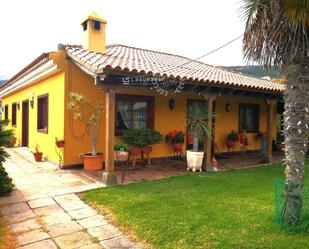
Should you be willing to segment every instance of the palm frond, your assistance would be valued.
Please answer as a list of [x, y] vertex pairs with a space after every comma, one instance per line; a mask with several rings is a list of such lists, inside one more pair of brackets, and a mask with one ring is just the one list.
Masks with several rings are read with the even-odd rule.
[[[243, 0], [244, 4], [243, 7], [244, 11], [247, 15], [247, 23], [243, 41], [243, 46], [244, 56], [247, 61], [256, 61], [268, 68], [272, 65], [279, 66], [283, 65], [297, 57], [301, 54], [305, 54], [309, 47], [308, 37], [309, 35], [309, 7], [308, 0], [285, 1], [277, 0]], [[301, 2], [298, 6], [297, 2]]]

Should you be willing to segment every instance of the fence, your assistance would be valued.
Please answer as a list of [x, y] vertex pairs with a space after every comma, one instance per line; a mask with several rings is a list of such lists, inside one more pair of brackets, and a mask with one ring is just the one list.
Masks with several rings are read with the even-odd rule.
[[285, 180], [277, 178], [276, 177], [274, 181], [275, 203], [275, 222], [280, 225], [284, 228], [286, 228], [291, 231], [300, 232], [309, 232], [309, 190], [308, 186], [304, 186], [302, 193], [301, 204], [301, 215], [300, 222], [296, 224], [293, 226], [288, 226], [284, 223], [284, 219], [286, 207], [286, 197], [285, 184]]

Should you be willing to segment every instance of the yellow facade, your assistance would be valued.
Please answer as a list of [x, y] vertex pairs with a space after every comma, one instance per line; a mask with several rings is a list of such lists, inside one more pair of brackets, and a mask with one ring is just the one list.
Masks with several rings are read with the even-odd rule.
[[[17, 111], [16, 127], [12, 127], [15, 131], [16, 140], [17, 145], [21, 145], [22, 137], [22, 102], [30, 99], [30, 96], [33, 95], [34, 104], [33, 109], [29, 104], [29, 150], [34, 151], [37, 144], [39, 146], [39, 150], [43, 152], [45, 157], [49, 160], [56, 162], [58, 161], [58, 157], [55, 151], [55, 137], [60, 139], [64, 137], [64, 81], [64, 72], [58, 72], [56, 75], [52, 75], [45, 79], [39, 80], [34, 84], [19, 91], [6, 96], [2, 100], [2, 106], [8, 105], [9, 107], [8, 117], [11, 121], [12, 115], [12, 104], [16, 102], [20, 104], [20, 108]], [[45, 94], [48, 94], [49, 103], [48, 122], [48, 133], [43, 133], [37, 130], [37, 105], [38, 97]]]
[[[62, 71], [38, 81], [33, 85], [6, 96], [2, 100], [2, 106], [9, 105], [9, 118], [11, 118], [12, 103], [17, 102], [22, 103], [22, 101], [28, 99], [31, 92], [34, 94], [34, 108], [29, 107], [29, 148], [33, 151], [37, 143], [47, 159], [56, 162], [58, 161], [58, 157], [55, 151], [55, 137], [65, 140], [64, 157], [64, 164], [69, 165], [82, 164], [82, 158], [78, 155], [90, 151], [91, 146], [88, 137], [82, 124], [78, 121], [74, 120], [72, 113], [66, 108], [69, 98], [69, 92], [76, 92], [86, 96], [94, 106], [100, 100], [104, 102], [105, 98], [105, 92], [96, 85], [94, 78], [85, 73], [74, 64], [65, 58], [65, 53], [60, 51], [49, 55]], [[138, 88], [115, 88], [116, 94], [123, 94], [147, 96], [155, 96], [154, 117], [154, 129], [160, 132], [164, 136], [172, 130], [177, 129], [186, 130], [186, 121], [187, 101], [193, 99], [198, 99], [202, 100], [202, 97], [196, 94], [181, 93], [174, 96], [176, 104], [173, 110], [169, 109], [168, 101], [170, 97], [166, 97], [158, 94], [151, 90]], [[216, 131], [214, 137], [218, 147], [216, 152], [223, 152], [227, 151], [225, 143], [228, 133], [232, 130], [238, 131], [239, 103], [254, 103], [260, 105], [259, 131], [266, 132], [266, 121], [267, 113], [265, 100], [251, 98], [219, 96], [216, 100]], [[48, 94], [49, 98], [48, 127], [48, 134], [37, 132], [37, 97], [44, 94]], [[164, 157], [174, 155], [170, 144], [166, 144], [164, 140], [159, 144], [153, 146], [153, 150], [152, 157]], [[105, 130], [105, 117], [103, 114], [99, 134], [99, 138], [97, 149], [100, 152], [104, 152]], [[256, 133], [248, 133], [249, 144], [248, 150], [260, 150], [260, 140], [256, 138]], [[21, 144], [21, 107], [17, 112], [17, 125], [15, 129], [17, 140], [17, 144]], [[228, 101], [231, 105], [230, 113], [225, 111], [225, 105]], [[273, 140], [276, 136], [275, 120], [276, 111], [274, 117]], [[237, 152], [240, 148], [239, 143], [234, 149]], [[121, 141], [121, 138], [115, 137], [115, 141]]]

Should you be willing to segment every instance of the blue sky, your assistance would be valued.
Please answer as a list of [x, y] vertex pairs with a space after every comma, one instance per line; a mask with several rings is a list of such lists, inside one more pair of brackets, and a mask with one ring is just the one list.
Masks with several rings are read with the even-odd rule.
[[[193, 59], [214, 49], [240, 35], [244, 30], [244, 24], [239, 11], [241, 0], [197, 0], [185, 1], [161, 0], [151, 1], [133, 0], [129, 1], [123, 0], [56, 0], [50, 1], [28, 0], [12, 0], [8, 1], [1, 1], [0, 8], [1, 37], [0, 42], [0, 80], [9, 78], [42, 53], [57, 50], [58, 43], [81, 44], [81, 29], [80, 22], [82, 18], [94, 10], [108, 20], [106, 35], [107, 44], [117, 43], [182, 55]], [[227, 66], [232, 65], [244, 65], [241, 38], [240, 40], [201, 60], [204, 62], [213, 65]]]

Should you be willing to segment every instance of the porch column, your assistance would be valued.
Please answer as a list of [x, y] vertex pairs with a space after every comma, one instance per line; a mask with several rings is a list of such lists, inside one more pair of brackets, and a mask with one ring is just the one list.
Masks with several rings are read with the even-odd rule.
[[267, 131], [266, 138], [266, 153], [265, 162], [270, 163], [272, 163], [272, 138], [273, 120], [274, 106], [276, 102], [277, 101], [272, 100], [268, 100], [266, 101], [267, 105], [267, 124], [266, 133]]
[[105, 152], [104, 156], [105, 162], [105, 169], [102, 176], [102, 180], [107, 186], [116, 185], [117, 183], [117, 179], [116, 175], [114, 171], [114, 145], [115, 123], [115, 93], [113, 89], [106, 89], [105, 108]]
[[[210, 138], [206, 138], [204, 141], [204, 170], [209, 171], [213, 171], [211, 164], [211, 162], [212, 140], [214, 139]], [[212, 131], [213, 129], [212, 123], [213, 119], [213, 102], [215, 101], [216, 95], [213, 95], [203, 94], [203, 98], [208, 101], [207, 102], [208, 120], [208, 127], [210, 127]]]

